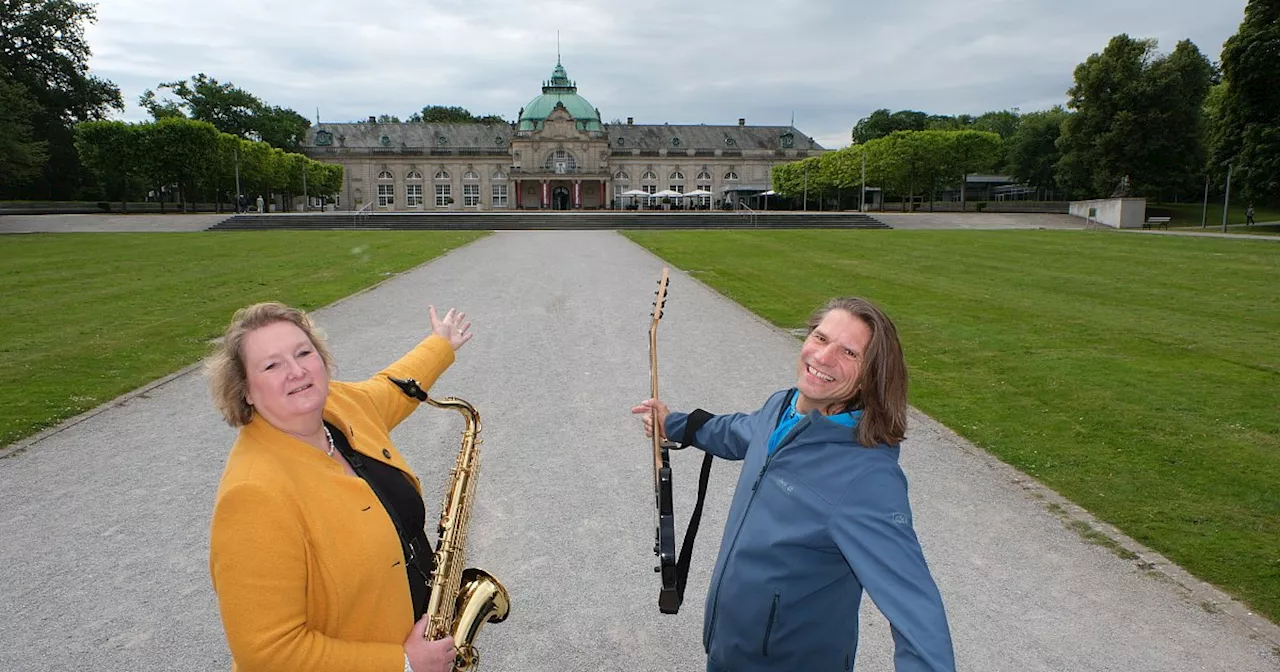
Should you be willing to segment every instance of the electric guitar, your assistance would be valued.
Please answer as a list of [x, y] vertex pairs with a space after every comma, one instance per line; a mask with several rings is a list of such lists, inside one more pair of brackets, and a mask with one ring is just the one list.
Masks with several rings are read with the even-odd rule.
[[[662, 613], [677, 614], [681, 601], [681, 591], [678, 586], [676, 546], [674, 524], [671, 469], [668, 451], [677, 444], [662, 440], [656, 409], [653, 413], [653, 434], [652, 438], [656, 515], [654, 552], [659, 560], [655, 570], [661, 577], [661, 587], [659, 597], [659, 608]], [[658, 400], [657, 328], [663, 313], [669, 278], [668, 268], [664, 267], [658, 284], [649, 331], [651, 397]]]

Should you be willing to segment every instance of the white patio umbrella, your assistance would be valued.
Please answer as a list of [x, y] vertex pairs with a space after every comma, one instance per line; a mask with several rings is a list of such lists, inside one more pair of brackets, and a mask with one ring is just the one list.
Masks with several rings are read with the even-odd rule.
[[[700, 202], [704, 199], [708, 197], [714, 196], [714, 192], [699, 189], [684, 193], [684, 196], [689, 197], [697, 198]], [[709, 207], [710, 202], [708, 198], [706, 205]]]
[[624, 196], [632, 198], [630, 202], [634, 204], [636, 198], [643, 196], [649, 196], [648, 192], [638, 189], [634, 189], [622, 192], [621, 192], [620, 196]]
[[683, 193], [672, 190], [663, 190], [650, 195], [654, 198], [681, 198], [685, 196]]
[[760, 194], [760, 196], [764, 197], [764, 209], [768, 211], [768, 197], [773, 195], [777, 195], [775, 191], [770, 189], [765, 191]]

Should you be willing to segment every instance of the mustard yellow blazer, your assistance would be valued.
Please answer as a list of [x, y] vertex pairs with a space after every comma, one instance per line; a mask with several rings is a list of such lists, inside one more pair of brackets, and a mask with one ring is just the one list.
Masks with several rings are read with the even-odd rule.
[[[340, 464], [313, 447], [277, 429], [257, 415], [241, 429], [229, 455], [216, 498], [211, 525], [210, 571], [233, 661], [233, 672], [403, 672], [403, 644], [414, 623], [401, 546], [393, 524], [376, 496], [361, 478], [346, 475]], [[359, 383], [331, 382], [323, 418], [343, 430], [357, 452], [405, 471], [421, 494], [421, 486], [390, 439], [389, 432], [419, 406], [384, 377], [415, 378], [426, 390], [455, 359], [449, 341], [433, 334], [375, 377]]]

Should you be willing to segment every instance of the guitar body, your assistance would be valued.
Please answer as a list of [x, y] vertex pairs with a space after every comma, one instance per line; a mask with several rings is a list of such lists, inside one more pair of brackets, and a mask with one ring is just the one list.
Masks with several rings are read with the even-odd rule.
[[[659, 608], [662, 613], [677, 614], [681, 603], [681, 598], [677, 575], [677, 556], [674, 523], [672, 480], [669, 451], [674, 445], [661, 439], [655, 416], [655, 421], [652, 441], [654, 465], [654, 480], [656, 515], [654, 552], [658, 559], [655, 571], [660, 574], [661, 582], [659, 597]], [[662, 315], [669, 280], [668, 269], [663, 267], [650, 327], [650, 353], [651, 397], [658, 399], [657, 340], [657, 327]]]
[[658, 515], [658, 522], [655, 533], [655, 551], [659, 563], [656, 568], [661, 576], [661, 585], [659, 597], [659, 608], [662, 613], [674, 614], [678, 612], [681, 600], [677, 586], [677, 556], [675, 544], [675, 536], [671, 472], [668, 449], [664, 445], [661, 449], [663, 467], [659, 469], [656, 494], [656, 503]]

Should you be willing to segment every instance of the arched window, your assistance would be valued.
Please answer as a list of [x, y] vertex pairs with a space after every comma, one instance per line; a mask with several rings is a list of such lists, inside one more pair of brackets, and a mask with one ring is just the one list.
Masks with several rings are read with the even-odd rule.
[[709, 171], [703, 170], [698, 173], [696, 177], [697, 181], [701, 182], [705, 181], [708, 182], [712, 180], [712, 176]]
[[506, 208], [509, 204], [508, 200], [509, 188], [507, 183], [508, 177], [501, 169], [495, 170], [491, 178], [491, 206], [494, 208]]
[[480, 180], [480, 176], [476, 171], [468, 169], [462, 176], [464, 182], [463, 187], [463, 207], [478, 207], [480, 198], [480, 185], [476, 183]]
[[423, 178], [422, 174], [416, 170], [412, 170], [407, 173], [406, 178], [408, 180], [422, 180]]
[[394, 192], [395, 186], [392, 182], [393, 178], [392, 174], [388, 171], [381, 171], [378, 176], [379, 183], [377, 186], [377, 207], [382, 208], [390, 208], [394, 206]]
[[617, 180], [630, 180], [629, 174], [624, 170], [620, 170], [613, 176]]
[[678, 170], [671, 172], [669, 179], [672, 180], [686, 180], [684, 173]]
[[737, 172], [731, 170], [725, 173], [724, 180], [739, 180], [739, 176]]
[[434, 179], [437, 180], [449, 180], [450, 176], [448, 172], [443, 170], [440, 170], [435, 174]]
[[642, 174], [641, 181], [656, 181], [657, 179], [656, 173], [650, 170]]
[[561, 174], [577, 172], [577, 165], [575, 157], [566, 150], [558, 149], [549, 155], [544, 165], [546, 170], [557, 174]]

